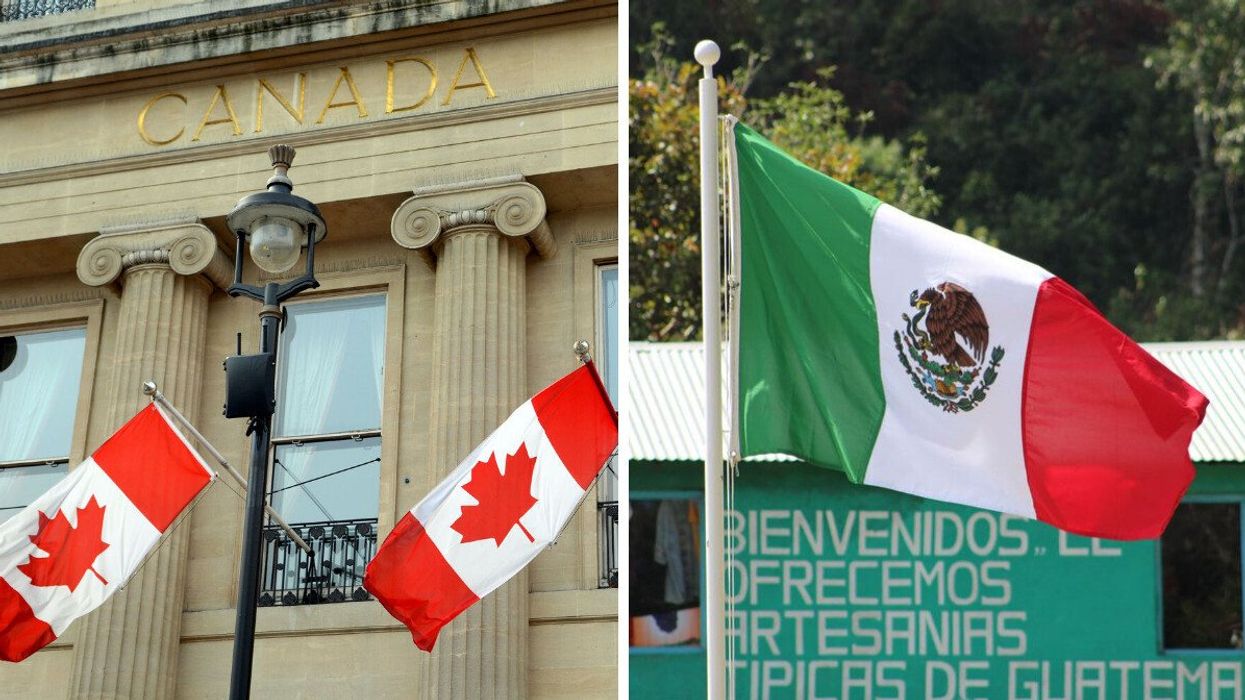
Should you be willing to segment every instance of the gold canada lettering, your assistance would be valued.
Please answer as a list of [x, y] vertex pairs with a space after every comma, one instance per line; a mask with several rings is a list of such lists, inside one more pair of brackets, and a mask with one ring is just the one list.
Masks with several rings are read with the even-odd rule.
[[264, 102], [263, 97], [265, 91], [270, 95], [287, 111], [297, 124], [302, 125], [305, 108], [306, 86], [307, 73], [301, 72], [296, 75], [295, 90], [297, 105], [297, 109], [268, 81], [263, 78], [257, 79], [255, 105], [255, 133], [261, 133], [263, 129], [263, 106]]
[[[330, 91], [324, 107], [316, 121], [317, 124], [323, 123], [329, 109], [355, 105], [359, 119], [366, 118], [368, 114], [357, 86], [347, 67], [342, 66], [336, 81]], [[348, 101], [337, 102], [333, 101], [343, 81], [348, 86], [352, 99]]]
[[[397, 59], [386, 60], [387, 67], [386, 88], [386, 114], [409, 111], [421, 107], [433, 96], [437, 83], [437, 75], [435, 67], [425, 59], [417, 57], [408, 57]], [[415, 63], [423, 66], [428, 71], [429, 79], [427, 91], [420, 99], [412, 104], [398, 107], [394, 105], [395, 85], [395, 79], [398, 63]]]
[[[219, 124], [230, 124], [232, 128], [234, 137], [242, 134], [242, 129], [228, 95], [224, 84], [217, 84], [211, 101], [191, 140], [198, 141], [204, 129], [208, 126]], [[215, 119], [211, 118], [218, 104], [224, 105], [227, 116]]]
[[139, 112], [137, 120], [137, 127], [140, 137], [146, 142], [155, 146], [166, 145], [175, 141], [184, 134], [185, 128], [183, 127], [170, 137], [165, 139], [160, 139], [147, 132], [146, 121], [149, 111], [161, 101], [168, 98], [178, 99], [184, 106], [188, 102], [184, 95], [174, 92], [164, 92], [150, 99]]
[[[467, 48], [447, 92], [442, 105], [449, 105], [455, 90], [479, 87], [485, 88], [487, 97], [491, 99], [497, 97], [473, 48]], [[469, 60], [480, 81], [472, 83], [460, 84], [460, 79]]]
[[[473, 94], [492, 100], [498, 95], [475, 48], [467, 46], [458, 57], [453, 78], [446, 83], [437, 102], [439, 77], [435, 60], [413, 55], [394, 57], [381, 62], [337, 66], [293, 73], [255, 76], [252, 88], [234, 83], [213, 85], [210, 90], [198, 88], [163, 91], [145, 102], [136, 116], [137, 135], [147, 144], [161, 148], [184, 141], [188, 133], [190, 142], [225, 139], [243, 136], [247, 120], [254, 135], [273, 129], [284, 130], [312, 125], [350, 123], [375, 118], [367, 103], [377, 101], [383, 77], [385, 115], [410, 112], [436, 104], [444, 108]], [[308, 113], [308, 101], [315, 112]], [[248, 93], [254, 98], [248, 105]]]

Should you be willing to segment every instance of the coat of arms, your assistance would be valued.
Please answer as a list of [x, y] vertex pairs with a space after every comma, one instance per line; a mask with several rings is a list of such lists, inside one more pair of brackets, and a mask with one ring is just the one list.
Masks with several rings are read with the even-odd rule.
[[945, 282], [919, 293], [915, 289], [910, 296], [910, 306], [917, 310], [913, 315], [903, 313], [904, 329], [893, 334], [901, 363], [925, 399], [947, 412], [970, 411], [986, 399], [987, 392], [998, 376], [998, 367], [1004, 355], [1004, 348], [998, 345], [991, 349], [989, 363], [983, 366], [989, 341], [989, 326], [981, 305], [967, 289], [951, 282]]

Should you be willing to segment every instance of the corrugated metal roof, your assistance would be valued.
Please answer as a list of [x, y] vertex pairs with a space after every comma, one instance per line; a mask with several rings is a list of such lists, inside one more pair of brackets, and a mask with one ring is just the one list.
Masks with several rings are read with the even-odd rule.
[[1180, 342], [1143, 344], [1154, 356], [1207, 396], [1210, 402], [1205, 420], [1195, 434], [1190, 447], [1190, 455], [1195, 462], [1213, 462], [1218, 461], [1245, 462], [1245, 342], [1237, 341]]
[[[627, 390], [630, 426], [630, 457], [637, 460], [660, 461], [696, 461], [703, 457], [703, 346], [698, 343], [652, 343], [631, 341], [629, 345], [629, 378]], [[1205, 394], [1211, 401], [1205, 420], [1194, 436], [1190, 449], [1194, 462], [1245, 462], [1245, 341], [1211, 341], [1180, 343], [1151, 343], [1143, 345], [1161, 361]]]
[[630, 424], [630, 458], [641, 460], [677, 461], [703, 459], [704, 449], [704, 353], [702, 343], [653, 343], [630, 341], [627, 374], [628, 419]]

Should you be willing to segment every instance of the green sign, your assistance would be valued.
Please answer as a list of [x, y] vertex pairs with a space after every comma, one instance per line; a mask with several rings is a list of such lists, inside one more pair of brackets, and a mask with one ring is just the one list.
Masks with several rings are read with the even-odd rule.
[[[734, 643], [735, 697], [770, 699], [1013, 698], [1017, 700], [1081, 700], [1113, 698], [1185, 698], [1207, 700], [1242, 697], [1242, 657], [1240, 651], [1173, 653], [1161, 649], [1157, 544], [1153, 541], [1125, 543], [1081, 538], [1023, 518], [954, 506], [878, 489], [850, 485], [837, 473], [786, 465], [745, 465], [737, 483], [737, 501], [727, 520], [728, 636]], [[632, 664], [649, 662], [633, 655]]]

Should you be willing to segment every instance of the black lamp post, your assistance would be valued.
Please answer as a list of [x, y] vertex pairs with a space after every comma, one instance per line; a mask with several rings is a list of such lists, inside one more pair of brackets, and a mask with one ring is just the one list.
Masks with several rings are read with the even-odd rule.
[[[279, 304], [305, 290], [320, 286], [314, 276], [314, 246], [328, 232], [322, 216], [314, 203], [292, 194], [293, 184], [286, 175], [296, 151], [289, 145], [276, 145], [269, 150], [274, 172], [265, 191], [244, 197], [227, 216], [228, 227], [237, 235], [234, 282], [227, 291], [232, 296], [247, 296], [260, 301], [260, 352], [255, 355], [238, 355], [226, 359], [226, 418], [248, 417], [248, 433], [253, 433], [239, 580], [230, 694], [231, 700], [249, 698], [251, 679], [264, 507], [267, 488], [267, 457], [270, 446], [271, 418], [275, 407], [276, 351], [283, 311]], [[286, 283], [269, 282], [262, 287], [242, 283], [243, 256], [249, 236], [251, 257], [259, 268], [278, 275], [291, 269], [297, 262], [304, 245], [307, 249], [305, 274]]]

